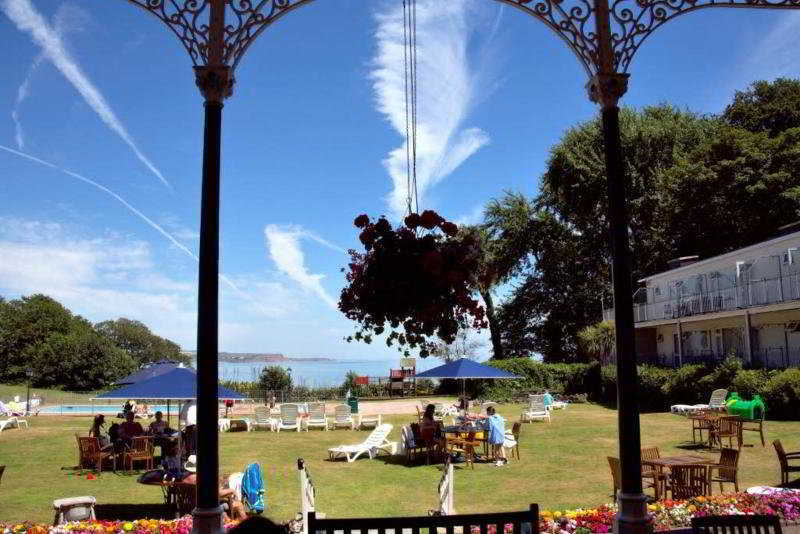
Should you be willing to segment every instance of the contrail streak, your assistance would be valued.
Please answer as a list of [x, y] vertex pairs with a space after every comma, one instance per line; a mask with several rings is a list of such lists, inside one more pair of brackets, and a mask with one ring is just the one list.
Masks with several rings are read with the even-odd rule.
[[21, 105], [28, 95], [31, 78], [40, 65], [44, 58], [44, 54], [39, 54], [34, 60], [28, 70], [24, 79], [17, 92], [14, 107], [11, 112], [11, 116], [15, 126], [15, 140], [19, 150], [24, 150], [25, 146], [24, 139], [24, 135], [21, 122], [19, 116], [19, 110]]
[[82, 96], [88, 105], [100, 116], [101, 120], [131, 148], [137, 158], [166, 186], [172, 188], [160, 171], [139, 149], [104, 97], [89, 79], [74, 59], [69, 54], [58, 30], [50, 27], [41, 14], [37, 12], [29, 0], [4, 0], [1, 7], [7, 16], [12, 20], [19, 30], [30, 34], [32, 40], [42, 48], [42, 52]]
[[[168, 240], [168, 241], [199, 263], [199, 258], [189, 249], [181, 243], [162, 227], [144, 214], [119, 195], [106, 187], [88, 178], [77, 173], [73, 172], [41, 159], [0, 144], [0, 149], [12, 154], [63, 173], [92, 186], [109, 195], [138, 217]], [[257, 302], [254, 298], [244, 292], [226, 276], [224, 274], [220, 274], [219, 278], [241, 296], [253, 302]]]

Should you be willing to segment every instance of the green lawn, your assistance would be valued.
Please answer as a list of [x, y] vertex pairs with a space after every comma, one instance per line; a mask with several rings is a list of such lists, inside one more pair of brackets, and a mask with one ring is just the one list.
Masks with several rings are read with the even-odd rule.
[[[30, 396], [38, 395], [45, 404], [88, 404], [92, 398], [96, 396], [96, 392], [80, 393], [60, 391], [55, 389], [50, 389], [30, 388]], [[14, 385], [4, 384], [0, 384], [0, 400], [9, 400], [18, 395], [23, 403], [26, 399], [27, 387], [25, 384]]]
[[[267, 491], [268, 516], [281, 521], [291, 518], [299, 508], [299, 485], [295, 465], [298, 456], [306, 459], [317, 487], [317, 508], [331, 517], [405, 515], [423, 514], [435, 505], [436, 487], [440, 474], [436, 466], [407, 466], [399, 459], [361, 459], [351, 464], [327, 461], [327, 447], [363, 440], [367, 432], [313, 430], [309, 433], [281, 432], [226, 433], [221, 435], [221, 469], [224, 474], [241, 470], [247, 462], [257, 461], [262, 464]], [[522, 509], [534, 501], [544, 508], [590, 506], [610, 501], [611, 481], [606, 456], [617, 454], [616, 411], [592, 405], [575, 405], [554, 414], [552, 423], [540, 422], [523, 425], [520, 460], [499, 469], [490, 464], [476, 464], [474, 470], [456, 466], [455, 505], [460, 513]], [[30, 429], [10, 429], [0, 433], [0, 463], [8, 465], [0, 486], [0, 521], [34, 520], [51, 521], [51, 502], [54, 498], [92, 494], [102, 503], [155, 503], [161, 500], [160, 489], [135, 484], [136, 475], [104, 473], [94, 481], [78, 476], [72, 469], [77, 456], [74, 433], [87, 431], [91, 423], [89, 417], [29, 417]], [[659, 447], [664, 455], [687, 452], [679, 447], [691, 434], [688, 420], [669, 414], [647, 414], [642, 416], [642, 445]], [[740, 463], [742, 487], [759, 484], [775, 484], [779, 479], [777, 459], [769, 441], [763, 449], [760, 444], [744, 449]], [[767, 422], [767, 439], [781, 438], [788, 450], [800, 449], [800, 422]], [[399, 426], [411, 420], [411, 415], [388, 417], [395, 426], [391, 439], [399, 440]], [[517, 419], [520, 407], [506, 404], [499, 411], [508, 419]], [[756, 443], [757, 434], [747, 433], [745, 443]]]

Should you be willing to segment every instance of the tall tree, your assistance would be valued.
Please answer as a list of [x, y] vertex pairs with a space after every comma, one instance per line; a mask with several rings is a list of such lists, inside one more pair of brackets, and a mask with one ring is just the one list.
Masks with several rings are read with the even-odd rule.
[[89, 322], [71, 312], [52, 298], [38, 294], [6, 302], [0, 302], [0, 381], [14, 383], [26, 381], [28, 372], [32, 375], [33, 385], [44, 387], [58, 387], [70, 390], [87, 390], [99, 388], [128, 373], [134, 368], [134, 361], [125, 351], [114, 346], [110, 340], [94, 330]]
[[732, 103], [727, 106], [722, 117], [728, 124], [756, 133], [765, 133], [771, 137], [792, 128], [800, 127], [800, 80], [783, 78], [778, 78], [772, 82], [762, 81], [757, 81], [751, 84], [747, 90], [736, 92]]
[[[704, 116], [663, 105], [639, 110], [623, 109], [620, 117], [625, 169], [630, 182], [628, 190], [633, 274], [634, 280], [667, 269], [670, 258], [698, 254], [709, 257], [773, 237], [778, 227], [800, 216], [800, 187], [797, 180], [800, 164], [800, 128], [774, 129], [770, 132], [746, 130], [719, 118]], [[607, 295], [610, 282], [606, 216], [607, 202], [601, 126], [597, 119], [572, 128], [553, 149], [541, 182], [535, 236], [531, 251], [536, 261], [498, 314], [507, 347], [536, 350], [550, 360], [582, 358], [578, 341], [579, 330], [598, 321], [600, 299]], [[771, 109], [766, 98], [757, 102], [763, 109]], [[774, 92], [783, 99], [784, 92]]]
[[181, 353], [180, 346], [169, 340], [153, 334], [147, 326], [139, 321], [123, 318], [105, 321], [94, 326], [96, 330], [107, 337], [117, 346], [130, 354], [138, 366], [161, 360], [171, 360], [187, 364], [191, 363], [191, 358]]
[[506, 357], [502, 341], [501, 327], [498, 322], [492, 290], [497, 286], [506, 282], [528, 266], [531, 247], [531, 220], [535, 209], [533, 205], [524, 195], [508, 192], [500, 199], [493, 199], [487, 206], [483, 224], [476, 226], [469, 226], [462, 229], [462, 234], [470, 236], [480, 247], [478, 272], [476, 278], [477, 289], [485, 304], [487, 322], [489, 326], [494, 359], [502, 359]]

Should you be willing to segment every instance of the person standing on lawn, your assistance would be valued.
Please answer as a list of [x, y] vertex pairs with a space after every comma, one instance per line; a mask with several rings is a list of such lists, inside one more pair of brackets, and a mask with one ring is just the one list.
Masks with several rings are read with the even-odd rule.
[[497, 414], [493, 406], [488, 406], [486, 412], [487, 416], [486, 419], [488, 434], [488, 440], [492, 447], [494, 456], [496, 460], [495, 466], [501, 466], [507, 464], [507, 459], [503, 445], [505, 438], [505, 421], [501, 416]]

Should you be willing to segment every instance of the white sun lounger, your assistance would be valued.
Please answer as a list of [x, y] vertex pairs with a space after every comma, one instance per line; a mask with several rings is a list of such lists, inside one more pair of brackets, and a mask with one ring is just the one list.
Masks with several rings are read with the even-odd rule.
[[1, 431], [7, 428], [20, 428], [20, 424], [24, 424], [27, 429], [28, 427], [28, 422], [24, 419], [16, 417], [11, 417], [4, 420], [0, 420], [0, 431]]
[[362, 454], [367, 453], [371, 459], [375, 457], [379, 451], [383, 451], [389, 454], [393, 454], [396, 450], [396, 443], [390, 442], [387, 439], [393, 427], [391, 424], [385, 423], [380, 425], [370, 433], [366, 440], [361, 443], [353, 445], [343, 445], [328, 449], [329, 455], [331, 460], [341, 457], [345, 457], [348, 462], [353, 462]]

